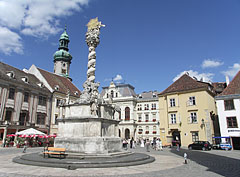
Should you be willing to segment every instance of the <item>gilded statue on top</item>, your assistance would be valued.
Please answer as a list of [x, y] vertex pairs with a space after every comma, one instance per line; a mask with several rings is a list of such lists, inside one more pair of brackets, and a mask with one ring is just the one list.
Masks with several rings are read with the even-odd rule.
[[102, 24], [101, 21], [98, 21], [98, 17], [95, 18], [90, 20], [87, 25], [88, 29], [88, 31], [90, 31], [97, 28], [100, 29], [100, 27], [104, 27], [106, 26]]

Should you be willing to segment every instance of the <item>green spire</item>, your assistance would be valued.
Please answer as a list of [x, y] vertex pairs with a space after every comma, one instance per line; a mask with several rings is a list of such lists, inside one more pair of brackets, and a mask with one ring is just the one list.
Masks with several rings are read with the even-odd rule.
[[71, 55], [68, 51], [69, 51], [68, 44], [70, 42], [69, 37], [66, 30], [67, 26], [65, 24], [65, 28], [64, 31], [61, 35], [59, 41], [59, 46], [58, 51], [55, 52], [54, 57], [54, 61], [58, 60], [58, 61], [62, 60], [63, 61], [69, 61], [71, 63], [72, 56]]

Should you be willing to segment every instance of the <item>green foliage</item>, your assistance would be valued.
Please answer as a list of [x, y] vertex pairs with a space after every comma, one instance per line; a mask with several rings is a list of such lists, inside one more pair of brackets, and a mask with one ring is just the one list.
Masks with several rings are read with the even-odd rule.
[[18, 137], [15, 139], [15, 142], [16, 144], [23, 145], [25, 140], [24, 138]]

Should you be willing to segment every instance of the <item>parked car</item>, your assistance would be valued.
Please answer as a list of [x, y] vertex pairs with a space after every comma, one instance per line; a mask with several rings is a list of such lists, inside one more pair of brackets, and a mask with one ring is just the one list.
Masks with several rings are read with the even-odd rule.
[[211, 144], [207, 141], [197, 141], [193, 143], [188, 145], [188, 149], [190, 150], [194, 149], [199, 150], [205, 150], [203, 151], [207, 150], [211, 150], [212, 148]]
[[219, 144], [214, 144], [212, 145], [212, 149], [223, 150], [231, 150], [232, 149], [232, 145], [229, 143], [221, 143]]

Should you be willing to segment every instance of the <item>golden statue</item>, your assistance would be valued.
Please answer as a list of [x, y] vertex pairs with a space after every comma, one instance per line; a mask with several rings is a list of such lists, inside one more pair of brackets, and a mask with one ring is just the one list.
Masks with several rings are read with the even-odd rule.
[[99, 28], [100, 30], [100, 27], [105, 27], [105, 25], [103, 25], [99, 20], [98, 22], [98, 17], [95, 18], [90, 20], [86, 26], [88, 27], [88, 31], [92, 30], [93, 29]]

